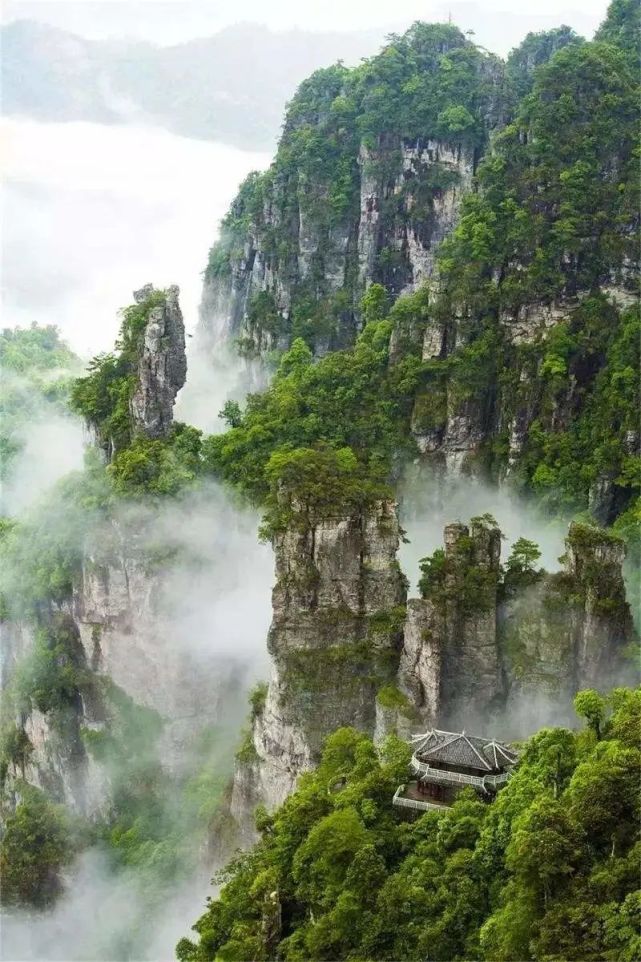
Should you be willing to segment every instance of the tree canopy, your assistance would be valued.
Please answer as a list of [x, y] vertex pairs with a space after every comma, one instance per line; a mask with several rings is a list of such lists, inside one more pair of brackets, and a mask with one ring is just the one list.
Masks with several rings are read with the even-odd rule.
[[[467, 789], [450, 808], [409, 820], [390, 804], [397, 785], [407, 779], [409, 747], [391, 737], [378, 754], [367, 736], [343, 728], [328, 738], [318, 771], [303, 776], [295, 793], [271, 816], [259, 815], [260, 840], [251, 851], [237, 857], [219, 876], [224, 886], [195, 925], [196, 939], [182, 939], [176, 950], [181, 962], [221, 959], [420, 959], [555, 960], [580, 959], [584, 962], [633, 960], [640, 949], [638, 925], [639, 792], [641, 693], [619, 688], [602, 705], [602, 732], [544, 728], [521, 746], [521, 762], [494, 802], [486, 804]], [[581, 713], [593, 695], [584, 691], [577, 699]]]

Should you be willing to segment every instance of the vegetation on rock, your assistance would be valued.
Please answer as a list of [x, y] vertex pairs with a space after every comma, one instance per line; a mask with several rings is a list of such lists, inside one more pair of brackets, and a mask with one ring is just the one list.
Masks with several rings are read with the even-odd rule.
[[119, 338], [113, 353], [99, 355], [90, 362], [88, 368], [89, 373], [75, 382], [71, 397], [71, 406], [94, 428], [99, 442], [110, 454], [128, 446], [133, 439], [133, 434], [130, 403], [136, 384], [136, 376], [145, 328], [153, 308], [164, 303], [166, 296], [165, 291], [151, 291], [143, 300], [123, 309]]
[[2, 902], [6, 905], [16, 904], [38, 908], [43, 908], [52, 903], [62, 888], [60, 873], [73, 857], [72, 833], [67, 814], [62, 806], [52, 804], [40, 790], [25, 783], [21, 787], [21, 799], [14, 812], [6, 817], [0, 850], [0, 873], [2, 877]]

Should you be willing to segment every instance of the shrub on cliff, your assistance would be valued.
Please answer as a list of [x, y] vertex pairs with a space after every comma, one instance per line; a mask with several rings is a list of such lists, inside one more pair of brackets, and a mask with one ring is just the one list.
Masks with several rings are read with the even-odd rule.
[[119, 336], [114, 353], [101, 354], [91, 360], [88, 366], [88, 375], [76, 380], [71, 391], [71, 408], [84, 417], [95, 430], [99, 441], [104, 447], [119, 450], [128, 445], [132, 439], [130, 400], [136, 385], [136, 375], [142, 337], [150, 314], [154, 307], [164, 302], [166, 295], [164, 291], [152, 291], [144, 300], [123, 309]]
[[309, 528], [325, 520], [352, 514], [384, 498], [391, 496], [391, 489], [382, 480], [372, 477], [359, 462], [351, 448], [334, 449], [324, 446], [313, 448], [297, 448], [291, 451], [277, 451], [272, 454], [265, 470], [270, 487], [263, 530], [263, 534], [268, 537], [291, 526]]

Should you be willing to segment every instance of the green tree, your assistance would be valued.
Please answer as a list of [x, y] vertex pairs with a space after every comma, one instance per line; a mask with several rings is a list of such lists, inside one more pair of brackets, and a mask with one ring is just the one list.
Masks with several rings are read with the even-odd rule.
[[597, 691], [591, 689], [578, 692], [574, 699], [573, 703], [575, 712], [586, 720], [589, 726], [595, 734], [597, 740], [601, 738], [601, 730], [605, 716], [606, 707], [605, 700]]
[[14, 812], [7, 817], [0, 850], [0, 870], [2, 878], [1, 896], [4, 903], [27, 905], [40, 908], [49, 904], [60, 894], [62, 887], [61, 870], [70, 860], [72, 855], [71, 830], [63, 808], [50, 803], [38, 789], [24, 785], [21, 792], [22, 796]]

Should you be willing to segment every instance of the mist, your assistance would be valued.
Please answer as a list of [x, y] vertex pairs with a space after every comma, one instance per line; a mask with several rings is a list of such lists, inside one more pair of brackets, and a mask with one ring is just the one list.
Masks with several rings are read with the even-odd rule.
[[40, 962], [45, 959], [60, 962], [80, 962], [121, 959], [167, 962], [175, 957], [174, 947], [178, 940], [187, 933], [200, 908], [204, 911], [206, 895], [211, 894], [210, 873], [201, 869], [190, 878], [175, 883], [170, 893], [163, 893], [161, 905], [151, 902], [143, 879], [133, 871], [115, 872], [104, 853], [93, 848], [81, 855], [66, 878], [67, 892], [52, 910], [43, 912], [14, 911], [0, 914], [0, 956], [8, 962]]
[[[82, 558], [84, 574], [74, 581], [88, 663], [95, 624], [101, 626], [99, 675], [109, 678], [140, 705], [157, 711], [163, 723], [159, 740], [143, 763], [164, 772], [159, 800], [169, 844], [179, 844], [179, 869], [162, 881], [116, 863], [108, 845], [98, 844], [82, 851], [66, 873], [64, 893], [51, 910], [40, 913], [5, 911], [2, 917], [1, 957], [8, 960], [172, 959], [176, 941], [188, 932], [210, 889], [210, 877], [217, 868], [217, 837], [209, 825], [233, 771], [233, 760], [248, 713], [247, 696], [251, 686], [268, 675], [266, 637], [271, 614], [272, 549], [258, 540], [259, 514], [214, 480], [201, 481], [172, 499], [114, 499], [105, 510], [82, 506], [75, 492], [88, 484], [100, 503], [110, 487], [96, 451], [83, 471], [57, 481], [82, 453], [82, 426], [77, 418], [58, 413], [59, 433], [53, 415], [29, 425], [4, 495], [21, 496], [20, 516], [29, 548], [3, 576], [3, 586], [18, 618], [20, 585], [37, 547], [59, 543], [65, 553]], [[249, 368], [222, 352], [214, 357], [190, 351], [187, 387], [178, 415], [193, 421], [199, 403], [208, 407], [213, 425], [222, 406], [232, 390], [243, 391]], [[104, 818], [127, 778], [127, 759], [114, 758], [92, 783], [90, 797]]]
[[605, 14], [607, 0], [586, 0], [581, 4], [568, 0], [567, 4], [556, 4], [551, 0], [542, 0], [537, 6], [511, 10], [502, 0], [460, 0], [448, 4], [423, 0], [407, 0], [393, 7], [383, 0], [353, 0], [348, 4], [335, 0], [318, 3], [301, 4], [291, 0], [282, 0], [266, 5], [258, 0], [242, 0], [233, 5], [196, 0], [130, 0], [126, 4], [97, 0], [89, 4], [63, 0], [7, 0], [3, 16], [4, 21], [28, 17], [96, 39], [129, 37], [169, 45], [211, 35], [221, 29], [240, 22], [255, 21], [278, 31], [286, 29], [360, 31], [364, 25], [386, 32], [406, 30], [414, 20], [445, 21], [450, 16], [464, 30], [476, 30], [476, 41], [503, 55], [529, 31], [544, 30], [564, 22], [589, 37]]
[[[266, 634], [269, 622], [273, 562], [271, 549], [257, 540], [258, 514], [235, 501], [219, 484], [207, 482], [171, 501], [117, 503], [106, 520], [93, 512], [76, 511], [72, 526], [67, 512], [56, 508], [56, 487], [34, 510], [49, 532], [46, 540], [38, 528], [39, 541], [62, 538], [82, 551], [90, 571], [100, 579], [103, 566], [109, 569], [112, 623], [102, 627], [100, 675], [107, 675], [137, 703], [157, 711], [165, 723], [155, 749], [143, 763], [161, 767], [164, 773], [160, 791], [164, 836], [179, 845], [180, 857], [177, 872], [160, 881], [143, 866], [137, 871], [115, 865], [109, 847], [96, 846], [82, 852], [67, 872], [64, 894], [51, 910], [41, 913], [6, 911], [2, 917], [2, 958], [9, 960], [172, 959], [175, 942], [186, 933], [210, 889], [209, 881], [216, 868], [216, 840], [208, 827], [233, 769], [233, 758], [248, 711], [246, 695], [256, 680], [267, 676]], [[127, 771], [116, 757], [107, 763], [98, 789], [107, 793], [100, 805], [109, 812], [113, 793], [119, 793]], [[120, 585], [127, 583], [133, 597], [123, 603]], [[20, 580], [20, 570], [13, 570], [12, 578]]]
[[410, 583], [410, 596], [416, 596], [416, 584], [420, 574], [419, 561], [443, 546], [443, 530], [447, 524], [455, 522], [469, 523], [472, 517], [489, 513], [495, 518], [504, 537], [501, 553], [503, 561], [507, 558], [513, 544], [520, 536], [535, 542], [541, 551], [540, 566], [551, 572], [559, 569], [559, 557], [564, 553], [564, 542], [570, 518], [550, 517], [532, 501], [521, 495], [507, 484], [499, 486], [489, 484], [481, 479], [461, 474], [449, 474], [442, 470], [423, 465], [412, 465], [405, 472], [399, 485], [399, 504], [400, 520], [408, 542], [401, 545], [399, 556], [402, 568]]
[[0, 514], [7, 516], [19, 516], [35, 503], [59, 480], [67, 474], [82, 467], [85, 442], [83, 427], [78, 419], [55, 410], [41, 409], [33, 419], [22, 427], [15, 439], [21, 446], [12, 460], [0, 490]]
[[105, 126], [87, 123], [41, 123], [14, 118], [2, 122], [6, 145], [3, 185], [4, 223], [2, 237], [3, 293], [3, 325], [26, 326], [34, 322], [57, 325], [72, 348], [85, 357], [111, 349], [119, 327], [118, 310], [130, 302], [131, 292], [150, 280], [159, 288], [178, 283], [187, 329], [194, 330], [208, 248], [215, 240], [219, 223], [247, 172], [267, 166], [269, 155], [244, 151], [212, 142], [196, 141], [144, 126]]
[[175, 415], [177, 420], [190, 424], [207, 434], [220, 434], [229, 427], [220, 415], [226, 400], [235, 400], [242, 406], [248, 393], [262, 391], [267, 385], [270, 373], [267, 365], [259, 359], [241, 359], [235, 352], [231, 344], [215, 334], [223, 325], [223, 321], [214, 319], [209, 322], [207, 331], [200, 327], [187, 346], [188, 372], [187, 382], [176, 398]]
[[[271, 613], [270, 601], [273, 572], [272, 548], [257, 541], [258, 513], [238, 505], [219, 484], [208, 482], [176, 498], [151, 507], [137, 502], [116, 507], [107, 533], [100, 525], [84, 545], [93, 565], [120, 563], [136, 607], [121, 631], [116, 623], [109, 631], [108, 642], [102, 642], [104, 670], [139, 703], [153, 707], [170, 720], [165, 731], [166, 765], [176, 771], [185, 769], [184, 752], [195, 732], [209, 723], [228, 724], [231, 715], [237, 733], [247, 712], [246, 697], [248, 689], [258, 679], [266, 677], [268, 663], [265, 641]], [[133, 631], [137, 643], [130, 643]]]

